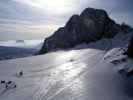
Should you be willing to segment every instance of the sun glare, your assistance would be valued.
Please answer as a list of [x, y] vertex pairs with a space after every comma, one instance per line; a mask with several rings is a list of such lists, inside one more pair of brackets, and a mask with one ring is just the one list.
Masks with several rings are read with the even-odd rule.
[[22, 1], [18, 0], [14, 0], [17, 1], [28, 4], [28, 5], [41, 9], [46, 10], [50, 12], [57, 13], [62, 13], [63, 11], [63, 13], [71, 11], [70, 10], [71, 6], [73, 2], [72, 1], [74, 0], [24, 0]]
[[[53, 8], [57, 8], [62, 6], [62, 7], [66, 5], [67, 1], [65, 0], [46, 0], [48, 1], [44, 0], [32, 0], [32, 3], [36, 4], [34, 5], [41, 8], [49, 7], [48, 6]], [[61, 9], [61, 8], [60, 7], [60, 9]]]

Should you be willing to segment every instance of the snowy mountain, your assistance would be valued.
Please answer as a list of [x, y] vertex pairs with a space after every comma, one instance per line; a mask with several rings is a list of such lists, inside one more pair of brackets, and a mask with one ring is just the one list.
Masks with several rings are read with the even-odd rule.
[[106, 11], [101, 9], [90, 8], [86, 8], [80, 15], [73, 15], [68, 21], [65, 26], [64, 26], [60, 28], [56, 31], [49, 37], [45, 39], [42, 49], [40, 50], [40, 54], [42, 54], [53, 51], [61, 49], [67, 49], [72, 48], [76, 46], [84, 43], [89, 44], [93, 42], [95, 42], [105, 38], [106, 39], [110, 39], [114, 37], [116, 35], [120, 33], [123, 35], [125, 35], [133, 30], [131, 27], [123, 23], [122, 25], [118, 24], [113, 20], [111, 19]]
[[[5, 89], [5, 84], [2, 83], [0, 86], [0, 100], [57, 100], [90, 100], [88, 99], [95, 100], [132, 100], [133, 92], [132, 77], [128, 75], [128, 71], [130, 71], [126, 69], [131, 69], [133, 64], [132, 60], [127, 57], [123, 53], [126, 48], [126, 44], [128, 43], [132, 33], [129, 33], [125, 35], [117, 34], [114, 38], [109, 41], [105, 39], [89, 44], [83, 44], [76, 47], [72, 50], [61, 51], [50, 53], [43, 55], [31, 57], [17, 59], [4, 61], [0, 61], [0, 79], [7, 81], [5, 82], [11, 81], [13, 85], [6, 85], [9, 87]], [[23, 73], [20, 77], [19, 73], [22, 71]]]
[[[39, 47], [42, 47], [40, 54], [46, 53], [45, 55], [41, 55], [23, 58], [14, 59], [10, 60], [0, 61], [0, 77], [1, 81], [0, 86], [0, 100], [133, 100], [133, 78], [132, 80], [133, 72], [133, 62], [131, 58], [124, 54], [127, 49], [130, 40], [133, 34], [133, 30], [129, 26], [116, 24], [113, 20], [110, 19], [105, 11], [91, 8], [87, 8], [86, 10], [81, 13], [81, 15], [73, 15], [64, 28], [61, 28], [54, 33], [51, 37], [46, 38], [43, 44], [39, 44]], [[24, 46], [27, 42], [20, 40], [15, 42], [24, 49], [30, 45]], [[29, 49], [38, 48], [38, 44], [33, 46]], [[19, 54], [23, 51], [18, 50]], [[13, 49], [9, 51], [14, 51]], [[55, 51], [56, 52], [50, 52]]]

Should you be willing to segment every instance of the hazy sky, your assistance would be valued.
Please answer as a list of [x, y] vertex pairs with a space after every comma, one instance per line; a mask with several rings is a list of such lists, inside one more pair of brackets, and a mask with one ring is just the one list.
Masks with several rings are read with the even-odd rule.
[[73, 14], [80, 14], [82, 10], [88, 7], [101, 8], [107, 10], [109, 14], [114, 20], [118, 22], [118, 23], [125, 22], [130, 25], [133, 26], [132, 17], [133, 19], [133, 0], [0, 0], [0, 40], [17, 39], [28, 39], [43, 38], [48, 35], [52, 34], [57, 28], [64, 25]]

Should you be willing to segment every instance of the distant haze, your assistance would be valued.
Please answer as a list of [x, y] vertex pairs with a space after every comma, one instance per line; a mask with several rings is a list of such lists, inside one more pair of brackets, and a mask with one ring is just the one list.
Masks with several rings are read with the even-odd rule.
[[60, 27], [64, 25], [73, 14], [78, 14], [82, 12], [85, 8], [90, 7], [102, 9], [105, 9], [108, 13], [116, 22], [120, 23], [124, 22], [132, 26], [133, 26], [132, 17], [133, 19], [133, 13], [132, 9], [133, 9], [132, 3], [133, 5], [133, 0], [0, 0], [0, 40], [29, 39], [36, 39], [40, 38], [42, 39], [50, 35], [51, 34]]

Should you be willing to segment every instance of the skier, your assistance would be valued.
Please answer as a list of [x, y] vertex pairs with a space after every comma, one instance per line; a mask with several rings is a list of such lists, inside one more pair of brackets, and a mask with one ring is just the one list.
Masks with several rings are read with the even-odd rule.
[[7, 81], [9, 82], [6, 82], [6, 84], [5, 88], [8, 89], [16, 88], [16, 86], [15, 82], [11, 81]]
[[23, 71], [22, 70], [19, 72], [19, 76], [22, 76], [23, 75]]
[[1, 84], [4, 84], [5, 82], [5, 80], [1, 80]]

